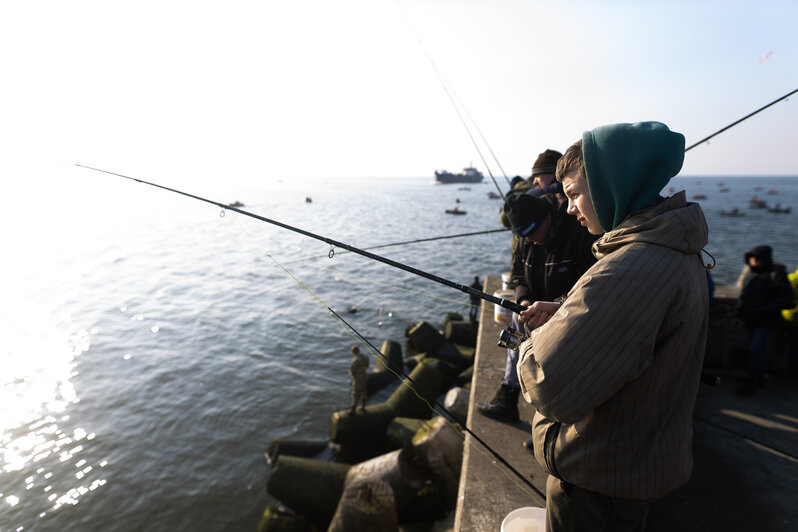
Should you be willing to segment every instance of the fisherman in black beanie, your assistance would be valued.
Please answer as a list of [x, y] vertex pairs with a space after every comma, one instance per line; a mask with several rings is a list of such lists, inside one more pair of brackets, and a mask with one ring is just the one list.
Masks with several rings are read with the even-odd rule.
[[[513, 254], [512, 278], [515, 288], [515, 302], [527, 307], [536, 301], [552, 301], [567, 293], [576, 281], [596, 260], [591, 251], [591, 247], [596, 238], [572, 216], [566, 213], [568, 203], [564, 196], [545, 194], [539, 197], [522, 193], [512, 193], [505, 200], [504, 213], [508, 224], [516, 238]], [[478, 412], [488, 417], [512, 423], [519, 422], [518, 403], [520, 387], [516, 370], [519, 355], [518, 351], [508, 349], [505, 373], [498, 391], [491, 401], [477, 403]], [[513, 324], [517, 331], [522, 327], [514, 313]], [[549, 150], [539, 157], [539, 161]]]

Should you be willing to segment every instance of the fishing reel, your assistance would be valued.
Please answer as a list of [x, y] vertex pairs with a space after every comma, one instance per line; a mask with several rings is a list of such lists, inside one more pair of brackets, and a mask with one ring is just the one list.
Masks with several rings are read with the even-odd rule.
[[522, 324], [520, 332], [516, 330], [513, 325], [509, 325], [508, 327], [500, 332], [499, 337], [498, 346], [514, 350], [518, 350], [521, 343], [528, 338], [528, 337]]

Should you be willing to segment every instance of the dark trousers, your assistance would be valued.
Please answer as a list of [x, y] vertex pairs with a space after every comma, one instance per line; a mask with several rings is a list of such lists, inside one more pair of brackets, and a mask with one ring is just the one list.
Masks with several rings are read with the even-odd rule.
[[646, 524], [646, 517], [655, 500], [638, 500], [607, 496], [566, 483], [551, 475], [547, 479], [546, 524], [546, 532], [644, 532]]
[[774, 329], [770, 327], [749, 327], [749, 384], [756, 387], [762, 386], [768, 363], [768, 346]]

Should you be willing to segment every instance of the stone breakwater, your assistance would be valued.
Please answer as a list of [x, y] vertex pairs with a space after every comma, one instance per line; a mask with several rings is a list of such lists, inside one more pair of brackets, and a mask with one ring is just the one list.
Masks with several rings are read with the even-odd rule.
[[[401, 344], [387, 339], [381, 347], [382, 356], [368, 376], [369, 397], [390, 385], [395, 388], [384, 403], [366, 405], [365, 410], [332, 412], [329, 428], [329, 440], [274, 440], [269, 446], [267, 457], [272, 468], [266, 490], [285, 506], [266, 508], [258, 532], [288, 531], [292, 532], [370, 530], [406, 532], [451, 529], [456, 505], [463, 453], [463, 433], [460, 423], [464, 422], [467, 411], [478, 327], [458, 314], [446, 314], [441, 330], [422, 320], [405, 330], [406, 352], [412, 353], [403, 361]], [[332, 450], [332, 461], [317, 457], [328, 449]], [[441, 404], [452, 418], [444, 413]]]

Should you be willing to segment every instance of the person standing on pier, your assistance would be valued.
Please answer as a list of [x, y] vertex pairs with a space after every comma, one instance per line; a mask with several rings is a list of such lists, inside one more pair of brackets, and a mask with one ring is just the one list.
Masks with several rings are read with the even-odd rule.
[[353, 357], [350, 363], [349, 371], [351, 378], [350, 388], [351, 402], [349, 413], [354, 413], [358, 403], [360, 406], [360, 411], [364, 410], [367, 398], [367, 370], [369, 366], [369, 359], [365, 354], [361, 353], [357, 345], [353, 345], [349, 348], [353, 355]]
[[[535, 301], [549, 301], [565, 295], [579, 278], [596, 260], [591, 251], [591, 247], [596, 238], [580, 225], [576, 218], [567, 213], [567, 200], [562, 196], [547, 194], [537, 197], [532, 195], [515, 193], [507, 197], [504, 210], [514, 234], [517, 238], [513, 254], [511, 281], [515, 288], [515, 301], [523, 306], [529, 306]], [[518, 403], [520, 388], [516, 367], [520, 352], [508, 347], [505, 372], [499, 388], [490, 402], [477, 402], [477, 411], [482, 415], [505, 422], [515, 423], [519, 421]], [[522, 326], [518, 321], [518, 314], [513, 314], [513, 327], [519, 331]]]
[[745, 267], [738, 280], [737, 284], [741, 289], [739, 313], [749, 333], [749, 373], [746, 382], [735, 391], [738, 395], [749, 396], [764, 385], [764, 375], [767, 367], [769, 342], [775, 330], [783, 324], [781, 310], [790, 308], [794, 305], [792, 288], [783, 265], [773, 263], [771, 246], [758, 246], [745, 253]]
[[708, 320], [707, 280], [700, 252], [708, 240], [707, 224], [699, 204], [687, 203], [684, 191], [664, 199], [658, 194], [681, 168], [684, 156], [684, 136], [657, 122], [607, 125], [584, 133], [558, 163], [557, 176], [569, 201], [569, 210], [592, 234], [601, 235], [592, 248], [598, 260], [576, 283], [562, 303], [536, 302], [520, 316], [533, 332], [522, 345], [518, 371], [523, 395], [536, 409], [532, 427], [535, 458], [548, 473], [546, 510], [548, 531], [581, 530], [644, 530], [647, 513], [656, 500], [688, 481], [692, 468], [692, 418], [705, 349]]
[[[469, 298], [470, 308], [469, 317], [471, 322], [476, 324], [477, 318], [477, 313], [480, 308], [481, 300], [478, 296], [469, 293]], [[473, 282], [468, 286], [471, 288], [482, 292], [482, 285], [480, 281], [478, 276], [475, 276]]]

